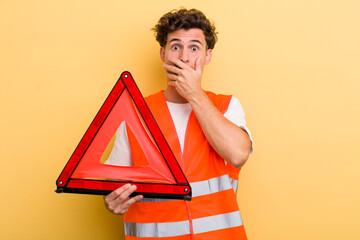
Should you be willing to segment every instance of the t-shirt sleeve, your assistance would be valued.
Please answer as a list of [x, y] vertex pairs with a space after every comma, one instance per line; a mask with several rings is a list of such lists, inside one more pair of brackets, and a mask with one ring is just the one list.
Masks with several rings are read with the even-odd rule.
[[251, 147], [250, 156], [253, 152], [253, 142], [250, 130], [246, 127], [245, 113], [238, 99], [234, 97], [232, 97], [227, 110], [224, 114], [225, 119], [226, 118], [233, 123], [246, 131], [250, 138], [251, 142]]

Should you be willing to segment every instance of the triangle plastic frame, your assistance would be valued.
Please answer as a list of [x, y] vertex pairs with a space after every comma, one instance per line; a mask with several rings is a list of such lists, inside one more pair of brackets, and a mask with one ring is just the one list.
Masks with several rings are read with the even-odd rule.
[[[142, 195], [146, 197], [166, 198], [191, 200], [191, 187], [163, 135], [144, 99], [133, 78], [129, 72], [125, 71], [121, 75], [111, 92], [97, 114], [78, 145], [58, 178], [56, 182], [57, 188], [56, 193], [78, 193], [87, 194], [106, 195], [118, 188], [128, 183], [137, 186], [137, 190], [131, 195]], [[138, 175], [137, 181], [128, 176], [128, 179], [100, 178], [79, 177], [74, 173], [85, 155], [89, 149], [100, 131], [109, 115], [122, 94], [130, 96], [137, 109], [138, 114], [142, 117], [142, 121], [146, 126], [154, 142], [164, 161], [160, 163], [153, 164], [148, 158], [150, 167], [128, 167], [114, 166], [103, 164], [100, 166], [103, 172], [109, 171], [120, 176], [124, 175], [129, 176]], [[157, 165], [170, 172], [168, 178], [173, 180], [168, 181], [160, 180], [145, 182], [139, 179], [142, 175], [141, 171], [149, 171]], [[97, 171], [96, 167], [92, 167], [92, 171]], [[97, 162], [94, 166], [100, 167]]]

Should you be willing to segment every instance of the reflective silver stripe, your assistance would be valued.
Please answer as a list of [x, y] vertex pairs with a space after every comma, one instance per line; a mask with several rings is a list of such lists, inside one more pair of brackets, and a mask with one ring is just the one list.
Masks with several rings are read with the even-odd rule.
[[238, 180], [233, 180], [235, 179], [230, 178], [230, 181], [234, 190], [235, 194], [237, 193]]
[[[157, 223], [138, 223], [124, 222], [125, 231], [125, 235], [129, 236], [138, 237], [170, 237], [177, 236], [186, 235], [190, 234], [190, 225], [189, 221], [183, 221], [179, 222]], [[239, 210], [230, 213], [215, 215], [203, 218], [193, 219], [193, 228], [194, 234], [196, 234], [218, 230], [235, 227], [241, 226], [243, 224]]]
[[190, 183], [190, 184], [192, 188], [192, 196], [194, 197], [201, 196], [226, 190], [233, 188], [230, 182], [230, 178], [228, 174], [222, 176], [209, 179], [209, 180], [202, 181]]
[[[226, 190], [233, 188], [235, 193], [236, 193], [237, 185], [237, 181], [230, 178], [228, 174], [217, 177], [202, 181], [190, 183], [192, 190], [192, 197], [204, 196], [205, 195], [214, 193]], [[145, 198], [138, 202], [158, 202], [171, 201], [175, 201], [174, 199], [170, 199], [150, 198]], [[235, 181], [236, 183], [233, 182]]]
[[176, 201], [176, 199], [170, 199], [154, 198], [144, 198], [141, 200], [137, 202], [143, 202], [147, 203], [154, 202], [159, 202], [172, 201]]
[[157, 223], [138, 223], [124, 222], [125, 236], [141, 237], [170, 237], [177, 236], [186, 235], [190, 234], [190, 226], [189, 221], [182, 221], [180, 222]]
[[212, 231], [219, 230], [227, 228], [237, 227], [243, 225], [242, 219], [239, 211], [235, 211], [235, 212], [223, 214], [216, 215], [202, 218], [196, 219], [193, 220], [193, 230], [195, 234]]

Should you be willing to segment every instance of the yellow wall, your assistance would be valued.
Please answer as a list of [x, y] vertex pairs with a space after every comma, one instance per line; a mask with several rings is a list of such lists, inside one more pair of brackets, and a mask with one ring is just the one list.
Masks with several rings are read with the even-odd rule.
[[54, 193], [56, 179], [122, 71], [131, 71], [144, 96], [165, 87], [158, 46], [150, 29], [161, 15], [171, 9], [181, 6], [198, 8], [214, 20], [220, 33], [211, 64], [206, 68], [204, 88], [223, 93], [234, 93], [242, 102], [255, 143], [255, 153], [242, 170], [238, 197], [249, 240], [323, 239], [360, 239], [359, 221], [360, 215], [360, 126], [360, 32], [360, 2], [356, 0], [333, 1], [317, 0], [303, 0], [283, 1], [276, 0], [228, 1], [122, 1], [118, 0], [98, 1], [56, 1], [40, 0], [36, 1], [0, 0], [0, 7], [0, 143], [1, 151], [0, 186], [1, 196], [0, 239], [122, 239], [121, 217], [112, 215], [103, 208], [102, 197], [97, 196]]

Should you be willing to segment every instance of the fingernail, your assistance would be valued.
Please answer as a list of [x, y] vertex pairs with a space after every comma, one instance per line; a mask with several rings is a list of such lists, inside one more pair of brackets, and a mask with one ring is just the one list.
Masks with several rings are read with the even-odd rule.
[[132, 189], [135, 191], [137, 187], [135, 186], [137, 185], [132, 185]]

